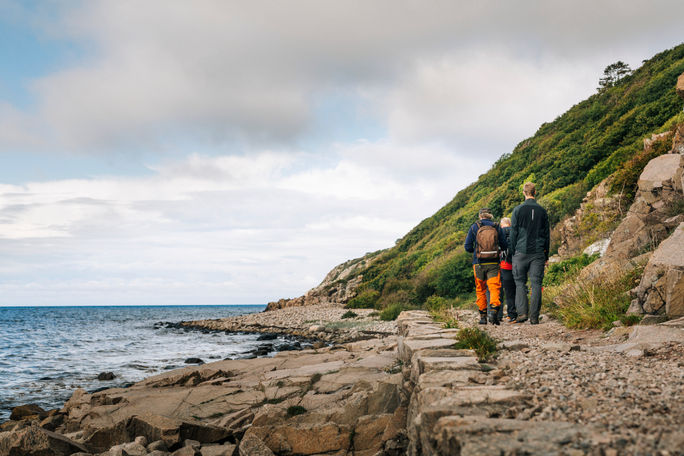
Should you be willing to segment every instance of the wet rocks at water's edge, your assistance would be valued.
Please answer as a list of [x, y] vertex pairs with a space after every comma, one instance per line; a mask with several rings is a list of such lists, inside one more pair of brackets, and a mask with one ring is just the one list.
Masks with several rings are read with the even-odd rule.
[[[319, 341], [287, 334], [263, 333], [255, 333], [247, 331], [226, 331], [219, 329], [214, 329], [208, 328], [198, 325], [190, 325], [185, 322], [173, 323], [175, 322], [159, 322], [154, 325], [154, 329], [165, 328], [181, 329], [187, 332], [196, 331], [206, 334], [210, 334], [214, 332], [224, 332], [228, 334], [260, 334], [255, 340], [262, 342], [255, 348], [237, 356], [228, 357], [224, 359], [252, 359], [257, 357], [268, 356], [276, 352], [299, 350], [311, 348], [315, 345], [320, 345]], [[183, 364], [204, 364], [205, 360], [200, 357], [190, 357], [185, 360]]]

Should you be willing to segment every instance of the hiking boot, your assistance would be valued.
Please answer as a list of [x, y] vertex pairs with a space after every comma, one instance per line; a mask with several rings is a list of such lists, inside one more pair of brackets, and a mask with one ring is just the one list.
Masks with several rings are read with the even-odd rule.
[[489, 323], [490, 323], [494, 325], [499, 325], [500, 323], [498, 316], [498, 307], [493, 307], [489, 316]]
[[508, 316], [507, 318], [507, 322], [510, 323], [515, 323], [517, 318], [518, 317]]
[[519, 315], [515, 321], [515, 323], [519, 324], [524, 323], [528, 320], [527, 315]]
[[480, 317], [479, 324], [482, 325], [486, 325], [487, 323], [487, 312], [485, 311], [480, 311]]

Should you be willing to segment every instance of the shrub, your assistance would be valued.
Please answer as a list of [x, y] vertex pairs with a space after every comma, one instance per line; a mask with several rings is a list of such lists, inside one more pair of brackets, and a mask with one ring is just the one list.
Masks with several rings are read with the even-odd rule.
[[378, 291], [371, 289], [367, 289], [358, 294], [357, 296], [349, 300], [345, 307], [352, 309], [357, 308], [374, 308], [377, 301], [380, 295]]
[[396, 303], [389, 306], [384, 309], [380, 312], [380, 319], [384, 321], [388, 321], [395, 320], [399, 315], [403, 309], [401, 304]]
[[340, 317], [343, 319], [353, 318], [359, 316], [356, 313], [350, 310], [346, 312]]
[[642, 316], [638, 315], [625, 315], [619, 320], [626, 326], [632, 326], [637, 324], [642, 320]]
[[545, 274], [543, 282], [545, 286], [559, 285], [566, 281], [570, 280], [577, 276], [581, 270], [581, 269], [590, 264], [598, 258], [598, 254], [592, 255], [580, 254], [549, 266]]
[[639, 267], [619, 277], [601, 277], [592, 281], [576, 281], [563, 289], [563, 295], [557, 297], [551, 309], [551, 313], [569, 328], [582, 329], [600, 329], [607, 330], [612, 328], [612, 322], [623, 319], [630, 304], [629, 290], [635, 286], [635, 282], [641, 275], [643, 268]]
[[458, 342], [454, 345], [454, 348], [461, 349], [473, 349], [481, 362], [487, 361], [496, 351], [497, 343], [488, 333], [475, 327], [468, 327], [460, 330], [457, 335]]

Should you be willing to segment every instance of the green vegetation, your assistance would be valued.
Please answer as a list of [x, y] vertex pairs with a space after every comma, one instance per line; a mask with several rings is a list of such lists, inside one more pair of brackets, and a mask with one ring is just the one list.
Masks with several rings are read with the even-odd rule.
[[[363, 275], [358, 296], [349, 301], [348, 308], [374, 308], [381, 311], [382, 318], [395, 318], [401, 308], [424, 307], [430, 298], [458, 299], [466, 303], [474, 289], [471, 255], [463, 251], [463, 245], [468, 229], [476, 219], [478, 210], [484, 206], [490, 207], [496, 219], [510, 214], [513, 208], [522, 202], [521, 185], [528, 180], [537, 184], [540, 203], [548, 209], [553, 225], [575, 211], [588, 191], [608, 176], [612, 176], [612, 193], [621, 196], [621, 207], [628, 208], [633, 198], [638, 175], [650, 158], [667, 150], [666, 141], [644, 151], [643, 140], [654, 134], [672, 129], [675, 124], [683, 121], [682, 104], [674, 89], [678, 76], [684, 72], [684, 44], [654, 56], [631, 74], [620, 65], [608, 70], [610, 78], [598, 93], [577, 104], [551, 122], [542, 124], [534, 136], [520, 142], [512, 152], [502, 155], [487, 173], [482, 175], [432, 216], [422, 221], [391, 248], [379, 254], [371, 264], [358, 272]], [[618, 220], [599, 220], [600, 229], [609, 231]], [[571, 265], [566, 264], [567, 270], [554, 272], [555, 280], [560, 280], [567, 275]]]
[[403, 309], [401, 304], [393, 304], [383, 309], [380, 313], [380, 319], [384, 321], [388, 321], [395, 320], [399, 315]]
[[341, 317], [343, 319], [354, 318], [358, 316], [358, 314], [350, 310], [350, 311], [345, 312]]
[[552, 264], [548, 267], [544, 277], [543, 285], [548, 286], [559, 285], [566, 281], [573, 279], [578, 275], [582, 268], [590, 264], [598, 258], [598, 254], [590, 256], [585, 254], [581, 254], [567, 259], [558, 263]]
[[582, 329], [598, 329], [609, 330], [615, 320], [628, 321], [634, 321], [624, 316], [630, 304], [629, 290], [637, 285], [644, 267], [639, 267], [621, 276], [615, 277], [603, 276], [591, 281], [581, 281], [577, 280], [560, 286], [552, 286], [544, 290], [543, 299], [545, 308], [549, 309], [551, 314], [569, 328]]
[[487, 332], [475, 327], [468, 327], [460, 330], [457, 335], [458, 342], [454, 345], [454, 348], [459, 349], [473, 349], [477, 355], [480, 362], [485, 362], [496, 353], [497, 343]]
[[301, 406], [297, 405], [293, 406], [291, 406], [287, 408], [287, 413], [288, 417], [292, 417], [294, 416], [303, 414], [307, 412], [307, 411], [308, 410]]
[[642, 320], [643, 316], [639, 315], [625, 315], [619, 319], [621, 321], [623, 325], [628, 326], [632, 326], [638, 324]]

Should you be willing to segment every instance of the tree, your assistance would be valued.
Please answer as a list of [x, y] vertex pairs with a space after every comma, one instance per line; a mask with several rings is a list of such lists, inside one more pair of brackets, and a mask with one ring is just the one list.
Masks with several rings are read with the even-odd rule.
[[621, 61], [608, 65], [603, 71], [604, 76], [599, 80], [599, 86], [598, 90], [601, 91], [607, 88], [615, 86], [620, 80], [632, 73], [632, 70], [629, 65]]

